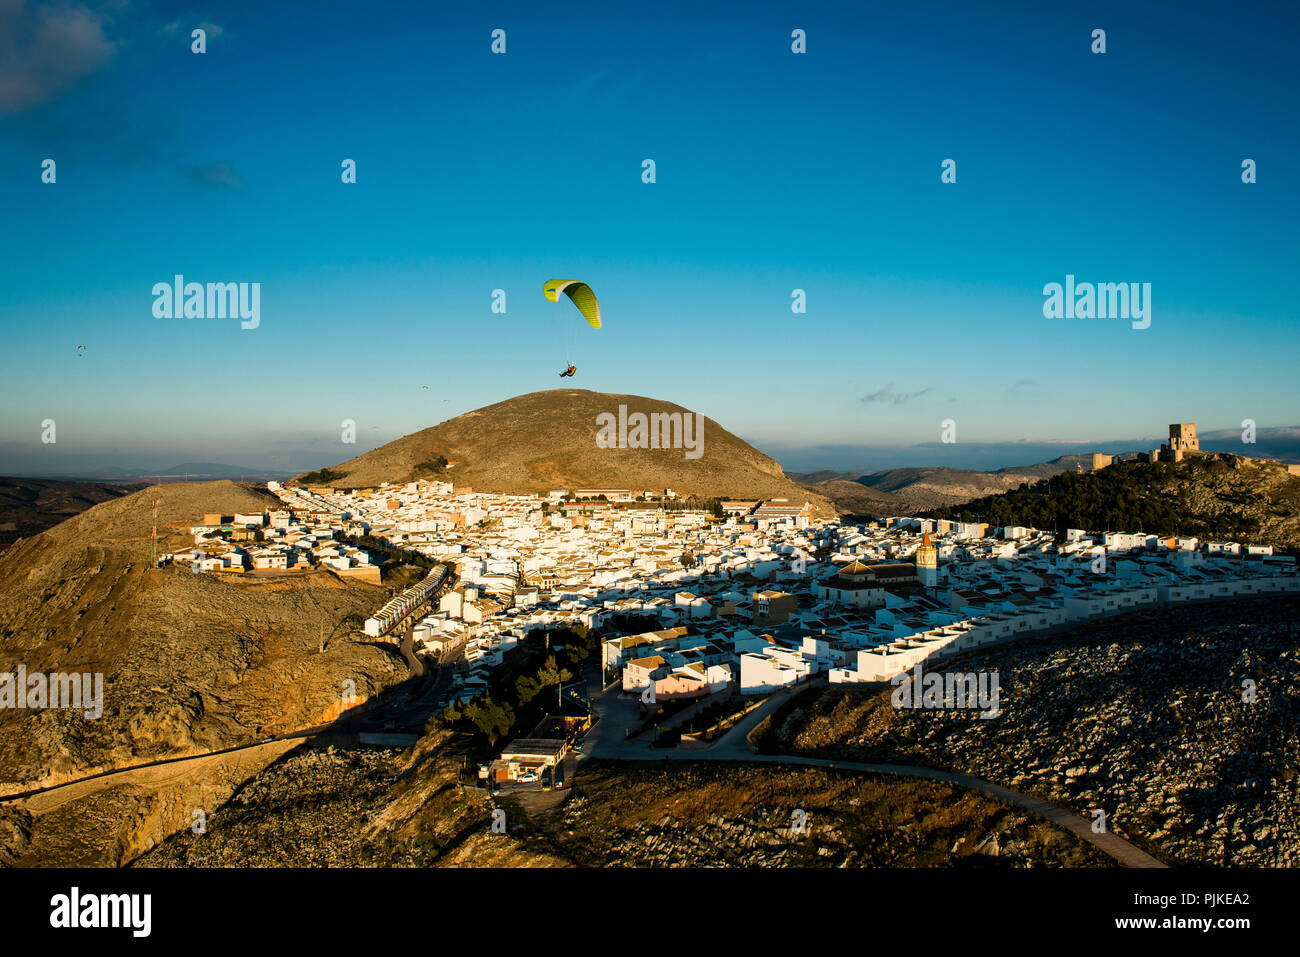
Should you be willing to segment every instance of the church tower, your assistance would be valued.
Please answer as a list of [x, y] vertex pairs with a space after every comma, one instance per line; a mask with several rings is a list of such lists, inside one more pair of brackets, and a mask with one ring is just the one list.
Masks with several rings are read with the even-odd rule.
[[925, 532], [923, 538], [922, 544], [918, 547], [915, 560], [918, 580], [924, 587], [936, 587], [938, 583], [937, 550], [932, 544], [929, 532]]

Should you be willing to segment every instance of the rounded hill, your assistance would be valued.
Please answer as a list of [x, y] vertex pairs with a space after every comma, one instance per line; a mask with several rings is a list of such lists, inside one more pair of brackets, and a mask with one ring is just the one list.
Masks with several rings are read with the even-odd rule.
[[[525, 394], [471, 412], [399, 439], [326, 470], [299, 476], [299, 481], [351, 488], [440, 477], [473, 490], [512, 493], [541, 492], [563, 488], [610, 488], [657, 491], [672, 489], [679, 494], [713, 498], [785, 498], [797, 502], [812, 502], [820, 514], [834, 514], [825, 497], [807, 491], [786, 476], [778, 463], [703, 415], [701, 430], [692, 411], [670, 402], [639, 396], [564, 389]], [[601, 447], [597, 439], [604, 425], [621, 420], [620, 407], [625, 410], [624, 420], [632, 424], [621, 447]], [[637, 447], [636, 414], [644, 415], [651, 431], [666, 436], [669, 447]]]

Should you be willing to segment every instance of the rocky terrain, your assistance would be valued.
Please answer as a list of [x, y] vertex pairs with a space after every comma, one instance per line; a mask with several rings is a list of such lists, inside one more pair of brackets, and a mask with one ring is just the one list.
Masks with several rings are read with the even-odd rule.
[[[455, 744], [446, 731], [433, 731], [412, 752], [305, 749], [268, 768], [209, 819], [207, 834], [179, 833], [136, 861], [138, 866], [744, 866], [1039, 866], [1043, 865], [1106, 866], [1110, 860], [1067, 833], [980, 794], [936, 783], [838, 773], [809, 768], [658, 766], [588, 763], [570, 791], [547, 794], [558, 806], [527, 809], [503, 799], [506, 833], [492, 832], [493, 801], [482, 789], [466, 786]], [[791, 833], [792, 814], [799, 807], [806, 813], [806, 834]]]
[[384, 601], [387, 590], [315, 571], [299, 577], [237, 579], [172, 567], [150, 568], [150, 533], [155, 499], [163, 549], [178, 547], [204, 512], [260, 511], [269, 501], [265, 494], [229, 481], [159, 486], [102, 504], [14, 546], [0, 555], [0, 671], [14, 672], [21, 663], [29, 673], [103, 673], [103, 714], [95, 721], [74, 710], [0, 709], [0, 788], [11, 793], [148, 760], [244, 743], [323, 722], [340, 712], [344, 679], [352, 680], [361, 699], [407, 677], [401, 657], [388, 647], [356, 642], [343, 622], [363, 617]]
[[450, 733], [439, 730], [425, 736], [415, 748], [404, 751], [304, 747], [271, 766], [244, 785], [207, 820], [207, 833], [179, 832], [137, 860], [137, 867], [193, 866], [261, 867], [270, 866], [433, 866], [457, 863], [456, 856], [468, 853], [477, 862], [514, 866], [564, 863], [524, 849], [517, 833], [523, 821], [517, 815], [505, 835], [490, 832], [493, 806], [485, 790], [462, 784], [464, 756]]
[[[1087, 844], [1036, 817], [978, 793], [940, 783], [818, 769], [763, 766], [719, 767], [707, 765], [629, 767], [606, 763], [584, 770], [571, 801], [537, 826], [544, 845], [582, 866], [733, 866], [744, 867], [811, 866], [859, 867], [1028, 866], [1108, 866], [1110, 860]], [[803, 811], [804, 834], [791, 829], [797, 809]]]
[[338, 487], [362, 487], [435, 475], [429, 466], [440, 458], [448, 462], [445, 478], [478, 491], [543, 492], [559, 488], [625, 488], [639, 490], [672, 489], [683, 495], [753, 499], [780, 497], [815, 503], [821, 515], [835, 512], [824, 496], [804, 489], [786, 477], [779, 464], [705, 417], [701, 457], [687, 460], [682, 449], [606, 449], [596, 447], [597, 415], [617, 412], [621, 404], [630, 412], [693, 414], [679, 405], [645, 397], [565, 389], [532, 393], [487, 406], [400, 439], [331, 468], [313, 481]]
[[1002, 714], [987, 721], [962, 712], [894, 709], [888, 693], [831, 689], [779, 721], [773, 734], [780, 749], [826, 757], [920, 764], [965, 772], [1065, 806], [1090, 819], [1095, 808], [1105, 811], [1110, 829], [1172, 864], [1226, 866], [1298, 866], [1300, 857], [1300, 598], [1259, 598], [1126, 616], [1061, 636], [1020, 642], [944, 664], [942, 671], [998, 671]]
[[83, 867], [123, 866], [165, 838], [194, 824], [196, 812], [209, 815], [229, 799], [237, 787], [285, 752], [297, 746], [295, 741], [273, 741], [234, 751], [123, 771], [44, 791], [27, 798], [6, 800], [0, 804], [0, 866]]

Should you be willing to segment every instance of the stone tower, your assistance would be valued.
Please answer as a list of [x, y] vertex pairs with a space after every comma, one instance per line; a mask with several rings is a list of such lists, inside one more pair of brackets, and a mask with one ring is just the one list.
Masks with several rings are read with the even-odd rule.
[[1199, 442], [1195, 423], [1190, 423], [1169, 424], [1169, 448], [1173, 453], [1199, 452]]

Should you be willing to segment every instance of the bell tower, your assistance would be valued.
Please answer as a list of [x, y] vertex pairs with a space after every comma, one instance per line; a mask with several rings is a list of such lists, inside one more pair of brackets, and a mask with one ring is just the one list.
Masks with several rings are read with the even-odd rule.
[[923, 536], [922, 544], [917, 549], [915, 561], [918, 579], [924, 587], [935, 587], [938, 583], [937, 556], [937, 548], [933, 546], [928, 530]]

